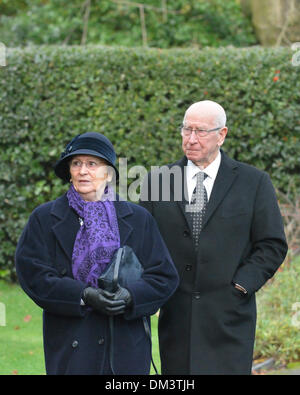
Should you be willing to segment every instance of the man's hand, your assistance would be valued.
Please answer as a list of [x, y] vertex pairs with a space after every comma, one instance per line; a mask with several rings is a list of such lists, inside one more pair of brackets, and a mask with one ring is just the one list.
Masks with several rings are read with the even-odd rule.
[[117, 299], [109, 298], [105, 293], [105, 291], [101, 289], [96, 289], [91, 287], [87, 287], [83, 292], [82, 298], [85, 304], [91, 307], [96, 311], [108, 315], [116, 315], [123, 314], [125, 310], [126, 304], [123, 298]]

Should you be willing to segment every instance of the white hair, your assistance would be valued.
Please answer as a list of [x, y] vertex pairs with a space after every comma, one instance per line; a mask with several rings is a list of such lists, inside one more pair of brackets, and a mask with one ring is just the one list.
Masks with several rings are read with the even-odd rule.
[[213, 114], [214, 116], [215, 127], [220, 127], [222, 128], [226, 126], [226, 121], [227, 119], [225, 111], [221, 105], [213, 101], [207, 100], [206, 100], [194, 103], [186, 110], [183, 121], [184, 122], [186, 117], [189, 112], [195, 112], [199, 113], [208, 112]]

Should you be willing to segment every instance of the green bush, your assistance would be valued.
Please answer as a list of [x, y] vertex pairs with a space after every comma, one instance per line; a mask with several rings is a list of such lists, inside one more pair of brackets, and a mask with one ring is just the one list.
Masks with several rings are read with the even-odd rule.
[[0, 146], [1, 152], [0, 171], [0, 277], [15, 279], [13, 258], [17, 241], [30, 213], [37, 205], [57, 197], [67, 188], [54, 175], [52, 168], [66, 143], [75, 135], [88, 131], [102, 132], [111, 139], [119, 157], [128, 159], [128, 169], [135, 164], [147, 167], [161, 165], [174, 161], [182, 155], [179, 130], [185, 110], [193, 102], [205, 99], [216, 100], [227, 110], [229, 133], [223, 148], [234, 158], [257, 166], [270, 174], [276, 187], [284, 191], [291, 180], [299, 187], [299, 154], [300, 150], [299, 135], [300, 92], [299, 85], [299, 70], [291, 64], [292, 51], [288, 49], [236, 49], [232, 48], [196, 50], [150, 50], [96, 47], [37, 47], [8, 50], [7, 67], [0, 68], [0, 125], [1, 131]]

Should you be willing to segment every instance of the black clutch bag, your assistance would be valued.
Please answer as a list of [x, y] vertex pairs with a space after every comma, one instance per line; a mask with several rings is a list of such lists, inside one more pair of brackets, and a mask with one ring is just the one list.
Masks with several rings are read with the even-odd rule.
[[114, 255], [111, 261], [105, 270], [100, 276], [98, 280], [98, 286], [103, 289], [107, 290], [111, 292], [115, 292], [118, 284], [126, 288], [129, 278], [131, 282], [139, 279], [144, 271], [143, 267], [139, 261], [131, 247], [125, 246], [118, 249]]
[[[98, 287], [111, 292], [115, 292], [117, 288], [118, 284], [123, 287], [126, 287], [129, 281], [131, 282], [139, 279], [144, 271], [143, 267], [131, 247], [125, 245], [124, 247], [120, 247], [115, 253], [111, 261], [105, 270], [98, 279]], [[114, 347], [113, 338], [113, 317], [109, 316], [110, 332], [110, 363], [113, 374], [115, 374], [113, 365], [113, 345]], [[144, 326], [145, 332], [150, 342], [150, 346], [152, 351], [152, 346], [151, 331], [146, 317], [142, 317]], [[158, 372], [153, 360], [151, 350], [151, 362], [156, 373], [158, 376]]]

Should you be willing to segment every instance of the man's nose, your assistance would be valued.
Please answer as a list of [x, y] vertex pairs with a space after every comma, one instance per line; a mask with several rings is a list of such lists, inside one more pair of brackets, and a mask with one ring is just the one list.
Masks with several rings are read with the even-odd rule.
[[191, 142], [192, 144], [197, 142], [198, 140], [197, 136], [194, 130], [193, 130], [190, 136], [189, 140], [190, 144]]

